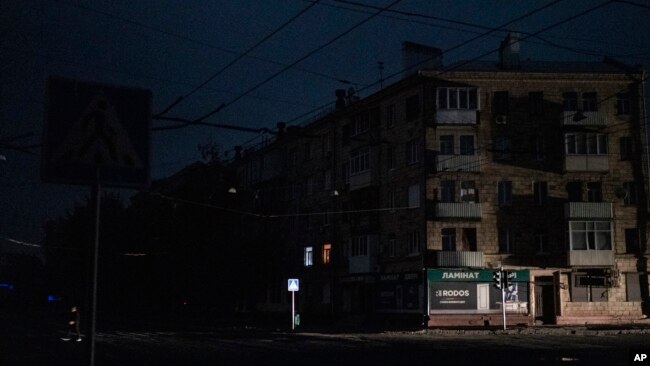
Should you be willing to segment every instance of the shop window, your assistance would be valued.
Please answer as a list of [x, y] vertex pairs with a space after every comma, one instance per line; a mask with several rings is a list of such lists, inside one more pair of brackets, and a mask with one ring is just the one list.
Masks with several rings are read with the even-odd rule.
[[607, 276], [603, 273], [590, 274], [586, 273], [571, 273], [571, 302], [607, 302], [608, 300]]

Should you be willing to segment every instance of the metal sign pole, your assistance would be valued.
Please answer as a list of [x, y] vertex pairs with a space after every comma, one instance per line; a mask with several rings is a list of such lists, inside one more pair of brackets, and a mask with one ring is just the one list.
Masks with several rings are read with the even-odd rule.
[[296, 329], [295, 328], [295, 291], [291, 291], [292, 295], [292, 323], [291, 321], [292, 326], [292, 330]]
[[506, 281], [505, 277], [505, 273], [501, 267], [500, 269], [501, 273], [501, 277], [502, 285], [501, 283], [502, 301], [502, 305], [503, 325], [503, 330], [506, 330], [506, 307], [505, 298], [506, 300], [505, 293], [505, 287], [504, 285]]
[[100, 218], [101, 196], [101, 186], [99, 178], [99, 170], [98, 168], [97, 177], [97, 182], [93, 188], [93, 192], [95, 203], [95, 218], [94, 243], [91, 251], [92, 257], [90, 258], [91, 264], [90, 269], [91, 275], [90, 280], [90, 291], [89, 295], [90, 299], [88, 302], [89, 306], [88, 312], [89, 316], [88, 329], [87, 333], [88, 337], [88, 366], [94, 366], [95, 352], [96, 309], [97, 299], [98, 255], [99, 257], [99, 240]]

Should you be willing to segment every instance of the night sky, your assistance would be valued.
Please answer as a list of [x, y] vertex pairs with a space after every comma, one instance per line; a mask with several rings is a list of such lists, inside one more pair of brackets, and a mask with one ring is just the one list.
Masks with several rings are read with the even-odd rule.
[[[253, 45], [312, 3], [308, 0], [186, 1], [150, 0], [137, 1], [7, 0], [0, 2], [0, 142], [19, 135], [33, 134], [14, 141], [14, 145], [27, 146], [39, 144], [42, 134], [46, 78], [56, 76], [150, 89], [153, 95], [153, 112], [159, 112], [179, 97], [188, 93]], [[471, 1], [403, 0], [379, 15], [211, 117], [206, 121], [254, 128], [273, 127], [279, 121], [290, 121], [304, 113], [334, 100], [334, 89], [353, 87], [359, 90], [379, 80], [378, 62], [384, 62], [384, 76], [401, 71], [401, 42], [408, 40], [447, 50], [468, 39], [552, 2], [548, 1]], [[322, 0], [249, 54], [175, 107], [168, 115], [192, 119], [203, 115], [223, 103], [227, 103], [281, 69], [299, 59], [392, 2], [366, 0], [362, 2]], [[624, 2], [612, 2], [597, 10], [541, 34], [542, 39], [533, 37], [521, 44], [522, 59], [598, 61], [605, 55], [650, 69], [650, 7], [641, 0], [636, 0], [640, 7]], [[42, 240], [41, 226], [44, 220], [61, 214], [87, 192], [89, 188], [41, 183], [39, 175], [40, 150], [34, 147], [22, 152], [0, 147], [0, 152], [7, 160], [0, 160], [0, 236], [38, 243]], [[196, 144], [217, 143], [232, 157], [232, 146], [249, 141], [261, 142], [266, 136], [206, 127], [190, 127], [152, 133], [152, 179], [165, 177], [200, 159]], [[565, 0], [507, 27], [522, 32], [534, 32], [603, 2], [597, 1], [573, 1]], [[499, 31], [443, 55], [443, 64], [472, 58], [496, 48], [506, 33]], [[377, 90], [377, 85], [360, 92], [364, 97]], [[161, 121], [153, 121], [154, 126], [166, 125]], [[484, 58], [496, 60], [494, 53]], [[442, 17], [456, 22], [440, 21]]]

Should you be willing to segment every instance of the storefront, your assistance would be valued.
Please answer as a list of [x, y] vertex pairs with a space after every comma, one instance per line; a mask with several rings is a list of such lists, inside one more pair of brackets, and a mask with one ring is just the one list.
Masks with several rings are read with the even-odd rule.
[[[483, 314], [500, 313], [502, 308], [502, 291], [493, 285], [493, 269], [466, 270], [444, 269], [431, 269], [427, 272], [428, 292], [428, 307], [430, 316], [440, 314]], [[505, 309], [507, 313], [522, 314], [528, 314], [529, 290], [530, 275], [528, 270], [516, 270], [510, 285], [506, 289]]]
[[422, 309], [423, 287], [422, 276], [422, 272], [407, 272], [403, 273], [386, 273], [378, 275], [377, 292], [377, 311], [384, 313], [412, 313], [421, 314]]

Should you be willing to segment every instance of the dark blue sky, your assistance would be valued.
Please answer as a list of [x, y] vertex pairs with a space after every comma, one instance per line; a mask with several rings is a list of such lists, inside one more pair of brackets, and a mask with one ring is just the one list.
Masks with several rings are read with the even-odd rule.
[[[153, 94], [153, 111], [159, 111], [206, 79], [310, 3], [304, 0], [180, 1], [151, 0], [139, 1], [10, 0], [0, 2], [0, 139], [33, 131], [34, 137], [20, 140], [20, 145], [38, 143], [41, 139], [46, 78], [51, 75], [150, 89]], [[401, 41], [408, 40], [448, 49], [484, 31], [480, 28], [385, 12], [299, 64], [297, 68], [289, 70], [208, 120], [212, 122], [252, 127], [272, 127], [280, 120], [289, 120], [317, 106], [333, 101], [335, 88], [348, 87], [335, 79], [348, 80], [361, 87], [379, 80], [377, 61], [384, 61], [386, 75], [401, 70]], [[626, 62], [650, 65], [650, 9], [614, 2], [605, 7], [541, 34], [547, 40], [572, 50], [551, 46], [538, 38], [521, 43], [522, 57], [537, 60], [601, 60], [603, 55], [611, 55]], [[39, 157], [0, 148], [7, 161], [0, 161], [0, 235], [35, 241], [40, 239], [39, 228], [44, 218], [59, 214], [89, 189], [82, 187], [58, 186], [39, 183]], [[323, 0], [250, 54], [288, 65], [368, 16], [369, 9], [331, 0]], [[257, 136], [253, 134], [200, 127], [153, 133], [152, 178], [159, 178], [171, 174], [198, 159], [197, 144], [215, 142], [227, 149]], [[467, 1], [403, 0], [391, 9], [494, 27], [542, 6], [551, 1]], [[275, 64], [246, 57], [179, 105], [170, 115], [187, 118], [195, 118], [228, 101], [283, 67]], [[596, 5], [601, 2], [565, 0], [508, 27], [524, 32], [533, 32]], [[496, 48], [505, 33], [496, 32], [443, 56], [445, 64], [473, 57]], [[392, 1], [363, 0], [367, 4], [383, 7]], [[496, 59], [495, 53], [485, 59]], [[368, 89], [363, 96], [377, 89]]]

